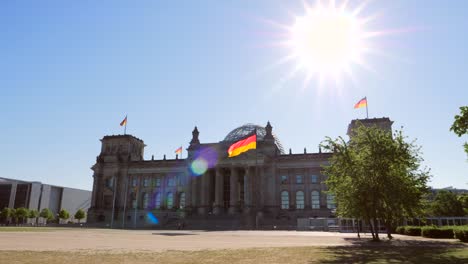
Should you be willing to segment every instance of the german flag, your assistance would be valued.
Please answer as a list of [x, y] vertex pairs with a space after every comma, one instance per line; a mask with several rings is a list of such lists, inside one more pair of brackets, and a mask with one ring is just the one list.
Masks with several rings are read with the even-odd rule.
[[228, 152], [229, 157], [234, 157], [238, 155], [251, 149], [256, 149], [256, 143], [257, 137], [255, 132], [254, 134], [236, 142], [229, 147]]
[[127, 115], [122, 121], [120, 124], [120, 126], [126, 126], [127, 122]]
[[354, 109], [365, 107], [367, 106], [367, 98], [365, 97], [359, 101], [355, 104]]

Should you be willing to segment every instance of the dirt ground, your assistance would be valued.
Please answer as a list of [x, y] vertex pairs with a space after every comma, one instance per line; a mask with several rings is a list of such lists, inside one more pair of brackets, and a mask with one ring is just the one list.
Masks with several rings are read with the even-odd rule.
[[[7, 251], [80, 251], [98, 250], [121, 252], [125, 251], [132, 252], [140, 251], [160, 252], [170, 250], [205, 250], [228, 249], [285, 247], [318, 246], [351, 246], [356, 240], [356, 234], [342, 233], [285, 231], [192, 231], [130, 230], [90, 229], [51, 229], [50, 231], [36, 232], [0, 232], [0, 250]], [[401, 244], [428, 241], [432, 239], [396, 235], [392, 243]], [[458, 243], [453, 240], [439, 240], [441, 242]], [[365, 234], [363, 239], [370, 237]]]

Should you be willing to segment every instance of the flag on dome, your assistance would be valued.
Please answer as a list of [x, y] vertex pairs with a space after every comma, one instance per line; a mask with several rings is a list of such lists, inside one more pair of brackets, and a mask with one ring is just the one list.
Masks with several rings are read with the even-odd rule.
[[177, 154], [181, 154], [182, 152], [182, 146], [178, 148], [175, 150], [176, 155]]
[[355, 104], [354, 108], [356, 109], [359, 108], [366, 107], [367, 105], [367, 98], [365, 97], [363, 98]]
[[247, 137], [236, 142], [229, 147], [228, 151], [228, 155], [229, 157], [233, 157], [238, 155], [251, 149], [256, 149], [256, 145], [257, 137], [256, 132], [255, 130], [254, 134]]

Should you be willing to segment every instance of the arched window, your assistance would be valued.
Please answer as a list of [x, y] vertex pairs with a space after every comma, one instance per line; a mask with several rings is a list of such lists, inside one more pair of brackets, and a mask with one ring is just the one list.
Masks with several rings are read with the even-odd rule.
[[142, 197], [143, 203], [143, 209], [147, 209], [148, 207], [149, 197], [148, 193], [143, 193]]
[[161, 195], [158, 191], [158, 193], [156, 193], [155, 200], [155, 208], [159, 209], [161, 206]]
[[179, 194], [179, 207], [180, 209], [184, 209], [185, 207], [185, 193], [183, 192]]
[[302, 191], [297, 191], [296, 194], [296, 209], [304, 209], [304, 192]]
[[327, 208], [330, 209], [335, 209], [336, 207], [334, 199], [334, 195], [332, 194], [327, 194]]
[[289, 209], [289, 195], [287, 191], [282, 191], [281, 194], [281, 209]]
[[311, 196], [311, 205], [312, 209], [320, 209], [320, 193], [317, 191], [312, 191]]
[[173, 207], [173, 195], [170, 191], [168, 194], [167, 192], [167, 208], [170, 209]]

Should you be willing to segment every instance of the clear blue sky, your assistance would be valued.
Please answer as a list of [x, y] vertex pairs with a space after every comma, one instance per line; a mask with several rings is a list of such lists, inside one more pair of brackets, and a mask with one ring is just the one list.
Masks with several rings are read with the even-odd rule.
[[304, 75], [300, 74], [282, 83], [283, 77], [294, 67], [293, 63], [270, 67], [288, 53], [288, 49], [271, 45], [280, 29], [264, 20], [290, 25], [294, 22], [293, 14], [304, 14], [300, 1], [114, 1], [0, 1], [0, 67], [1, 111], [0, 134], [2, 139], [0, 159], [1, 176], [87, 189], [92, 189], [92, 166], [100, 150], [100, 139], [105, 135], [124, 133], [118, 123], [128, 114], [128, 131], [146, 142], [145, 158], [174, 156], [174, 150], [182, 144], [186, 149], [194, 126], [198, 125], [201, 142], [220, 142], [230, 130], [245, 123], [265, 124], [269, 119], [286, 150], [292, 148], [293, 152], [314, 151], [325, 136], [344, 136], [350, 120], [365, 117], [364, 109], [354, 110], [353, 105], [367, 94], [370, 117], [389, 117], [395, 121], [394, 128], [403, 127], [407, 135], [421, 145], [426, 166], [432, 169], [431, 186], [468, 188], [468, 163], [462, 145], [466, 138], [458, 138], [448, 130], [460, 106], [468, 104], [468, 18], [466, 14], [468, 1], [374, 1], [365, 8], [364, 14], [380, 13], [379, 17], [368, 25], [372, 29], [396, 29], [404, 32], [376, 38], [375, 44], [383, 54], [373, 54], [365, 57], [373, 72], [356, 65], [352, 67], [355, 83], [346, 77], [341, 85], [330, 83], [320, 90], [315, 80], [303, 89]]

